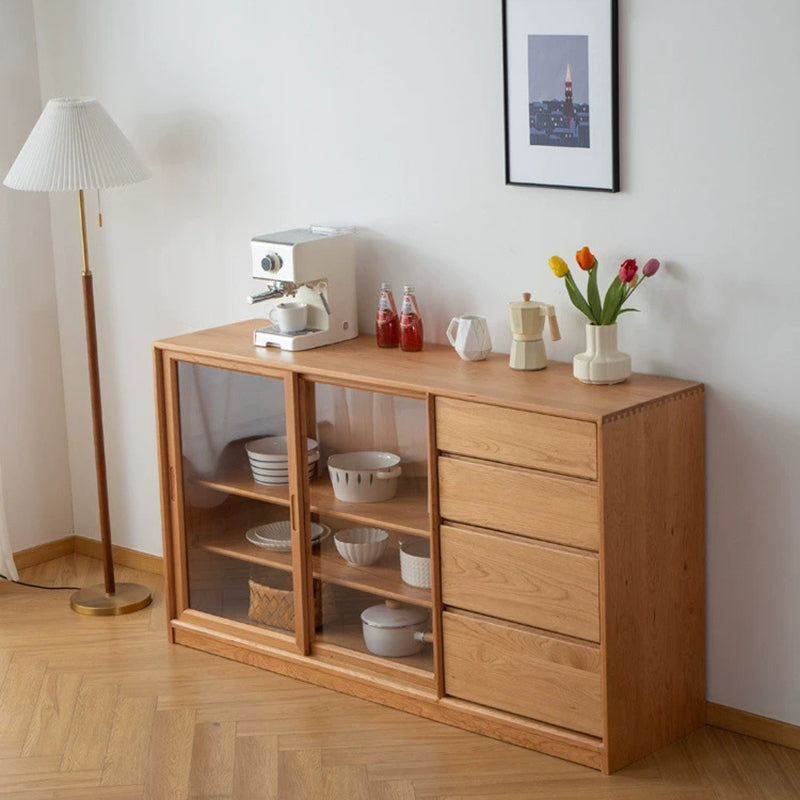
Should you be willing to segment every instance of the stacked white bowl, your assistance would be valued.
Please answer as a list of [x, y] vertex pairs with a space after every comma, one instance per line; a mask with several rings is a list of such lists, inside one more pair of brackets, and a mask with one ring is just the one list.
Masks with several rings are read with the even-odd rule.
[[[268, 436], [248, 442], [245, 446], [250, 464], [253, 479], [258, 483], [266, 485], [287, 485], [289, 481], [289, 471], [288, 442], [286, 436]], [[309, 478], [313, 478], [316, 464], [320, 457], [318, 443], [311, 438], [307, 438], [308, 460], [308, 472]]]

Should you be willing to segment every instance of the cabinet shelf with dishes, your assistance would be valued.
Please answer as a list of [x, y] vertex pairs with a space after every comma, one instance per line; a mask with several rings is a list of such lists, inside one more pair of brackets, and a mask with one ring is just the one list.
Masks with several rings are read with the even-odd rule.
[[[597, 387], [575, 382], [570, 365], [551, 362], [541, 371], [510, 370], [507, 356], [492, 354], [482, 362], [462, 362], [450, 348], [427, 345], [420, 354], [377, 348], [371, 336], [293, 354], [252, 346], [255, 320], [156, 342], [155, 355], [167, 615], [171, 640], [611, 772], [690, 732], [704, 722], [704, 391], [700, 383], [636, 374], [617, 386]], [[354, 502], [338, 496], [327, 473], [328, 456], [363, 451], [396, 453], [403, 469], [394, 497], [378, 502]], [[313, 545], [314, 524], [340, 531], [364, 526], [388, 532], [387, 550], [373, 563], [357, 566], [343, 560], [331, 535]], [[262, 436], [287, 439], [290, 486], [255, 483], [243, 442]], [[397, 609], [407, 615], [409, 634], [421, 649], [380, 652], [381, 620]], [[426, 547], [430, 589], [404, 582], [398, 549], [402, 540], [405, 555], [416, 546]], [[248, 530], [274, 523], [290, 531], [291, 547], [282, 553], [246, 540]], [[280, 608], [281, 618], [254, 609], [254, 585]], [[320, 460], [310, 481], [304, 468], [310, 439], [318, 443]]]
[[[312, 548], [311, 571], [313, 579], [321, 579], [334, 584], [355, 589], [381, 597], [427, 608], [432, 606], [430, 590], [414, 587], [403, 582], [400, 576], [398, 542], [391, 536], [385, 553], [378, 562], [367, 566], [360, 566], [346, 563], [336, 550], [332, 536], [327, 536], [321, 544]], [[291, 552], [272, 551], [251, 543], [244, 538], [240, 531], [206, 539], [198, 544], [199, 548], [227, 557], [291, 572], [293, 567]]]
[[[400, 477], [396, 494], [392, 499], [376, 503], [347, 503], [336, 498], [332, 485], [324, 467], [319, 463], [316, 468], [316, 476], [310, 482], [310, 499], [309, 506], [312, 513], [322, 514], [344, 521], [366, 526], [376, 526], [416, 536], [430, 537], [430, 517], [428, 511], [427, 479], [423, 477]], [[257, 483], [253, 478], [244, 449], [244, 441], [235, 441], [226, 446], [212, 476], [193, 479], [197, 486], [289, 507], [290, 499], [289, 485], [266, 485]]]

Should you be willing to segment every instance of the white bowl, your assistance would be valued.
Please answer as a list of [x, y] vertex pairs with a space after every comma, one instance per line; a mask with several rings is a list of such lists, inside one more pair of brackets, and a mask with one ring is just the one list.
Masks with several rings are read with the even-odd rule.
[[[245, 443], [245, 448], [251, 462], [288, 462], [288, 441], [286, 436], [268, 436]], [[309, 454], [318, 450], [318, 443], [311, 438], [307, 438], [307, 447]]]
[[[255, 466], [251, 465], [251, 471], [255, 477], [255, 475], [266, 477], [288, 477], [289, 473], [288, 466], [280, 469], [264, 469], [259, 466]], [[314, 471], [315, 465], [313, 462], [307, 465], [307, 471], [310, 473]]]
[[[253, 480], [257, 483], [264, 485], [289, 485], [289, 479], [288, 472], [285, 474], [263, 473], [253, 470]], [[308, 469], [309, 480], [314, 478], [314, 468], [311, 464]]]
[[396, 494], [398, 478], [401, 474], [400, 457], [391, 453], [375, 451], [361, 451], [331, 455], [328, 459], [328, 466], [334, 493], [337, 499], [347, 502], [360, 503], [378, 502], [390, 499]]
[[400, 555], [401, 577], [402, 581], [412, 586], [423, 588], [431, 588], [431, 571], [430, 542], [423, 539], [412, 539], [401, 542], [399, 547]]
[[344, 560], [353, 565], [370, 565], [378, 561], [382, 556], [386, 549], [388, 541], [388, 532], [380, 528], [368, 527], [341, 529], [334, 534], [334, 541], [337, 550]]

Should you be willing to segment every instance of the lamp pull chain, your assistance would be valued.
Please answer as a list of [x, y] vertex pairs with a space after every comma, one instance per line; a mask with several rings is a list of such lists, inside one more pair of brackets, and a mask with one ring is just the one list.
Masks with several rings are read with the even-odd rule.
[[101, 205], [100, 194], [99, 187], [97, 190], [98, 220], [98, 224], [101, 229], [103, 227], [103, 223]]

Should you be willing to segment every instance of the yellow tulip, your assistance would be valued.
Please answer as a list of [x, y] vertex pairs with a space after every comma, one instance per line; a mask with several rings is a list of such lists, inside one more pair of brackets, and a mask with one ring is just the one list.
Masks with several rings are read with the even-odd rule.
[[569, 271], [568, 264], [559, 256], [555, 255], [549, 258], [548, 264], [555, 276], [560, 278], [565, 276]]

